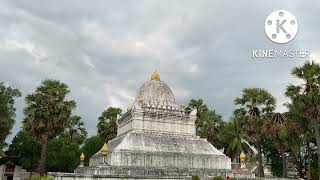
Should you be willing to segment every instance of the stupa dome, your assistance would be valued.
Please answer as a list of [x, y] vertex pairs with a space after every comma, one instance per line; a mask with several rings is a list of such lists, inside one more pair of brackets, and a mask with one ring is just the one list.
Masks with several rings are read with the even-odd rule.
[[151, 80], [144, 83], [139, 89], [137, 95], [135, 99], [135, 103], [145, 104], [154, 105], [159, 106], [157, 105], [163, 106], [176, 107], [175, 100], [174, 96], [170, 88], [167, 84], [160, 80], [160, 76], [156, 70], [151, 76]]

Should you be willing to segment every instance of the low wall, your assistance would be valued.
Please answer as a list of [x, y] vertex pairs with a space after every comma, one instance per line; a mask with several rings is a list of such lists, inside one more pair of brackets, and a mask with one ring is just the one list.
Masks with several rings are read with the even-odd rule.
[[151, 177], [143, 176], [145, 177], [137, 176], [128, 176], [124, 177], [113, 175], [77, 175], [73, 173], [56, 173], [50, 172], [49, 175], [54, 177], [54, 180], [140, 180], [164, 180], [190, 180], [193, 178], [189, 176], [181, 177], [176, 177], [160, 176], [154, 177], [156, 176], [149, 176]]

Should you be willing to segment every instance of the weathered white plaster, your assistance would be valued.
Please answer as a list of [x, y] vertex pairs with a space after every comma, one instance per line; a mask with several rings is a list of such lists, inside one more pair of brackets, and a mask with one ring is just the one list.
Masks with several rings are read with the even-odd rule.
[[[118, 119], [118, 133], [116, 138], [108, 142], [109, 151], [106, 157], [98, 151], [90, 160], [89, 167], [80, 167], [76, 170], [74, 175], [81, 179], [95, 179], [93, 175], [101, 176], [105, 179], [111, 179], [118, 175], [129, 179], [133, 177], [137, 177], [137, 179], [187, 179], [194, 175], [198, 175], [207, 179], [216, 175], [224, 175], [231, 170], [231, 160], [218, 150], [209, 142], [196, 136], [195, 125], [196, 115], [196, 111], [192, 111], [189, 115], [183, 108], [178, 108], [175, 102], [174, 96], [168, 85], [161, 81], [152, 80], [145, 83], [140, 87], [133, 105], [129, 107], [127, 112]], [[74, 176], [68, 176], [60, 180], [73, 180]]]

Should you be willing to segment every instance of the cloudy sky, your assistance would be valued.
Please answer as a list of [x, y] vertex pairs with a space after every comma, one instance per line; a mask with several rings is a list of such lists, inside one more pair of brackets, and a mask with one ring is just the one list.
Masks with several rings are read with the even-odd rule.
[[[284, 1], [274, 0], [263, 1], [242, 0], [238, 1], [230, 0], [216, 1], [156, 0], [135, 1], [61, 0], [49, 1], [37, 0], [2, 0], [0, 4], [0, 80], [22, 91], [23, 97], [16, 100], [17, 112], [16, 124], [8, 141], [19, 131], [23, 117], [24, 97], [35, 90], [42, 80], [49, 78], [58, 79], [68, 84], [72, 92], [71, 97], [77, 101], [77, 108], [74, 113], [82, 116], [90, 136], [96, 133], [97, 118], [103, 110], [110, 106], [117, 106], [125, 109], [133, 100], [140, 85], [149, 79], [153, 70], [157, 68], [162, 78], [172, 89], [179, 104], [185, 104], [192, 98], [203, 98], [210, 108], [215, 109], [228, 120], [234, 108], [233, 99], [241, 95], [241, 90], [246, 87], [260, 87], [269, 90], [278, 100], [278, 111], [284, 111], [282, 104], [288, 100], [283, 95], [285, 87], [297, 81], [290, 76], [290, 69], [303, 63], [305, 59], [252, 59], [252, 49], [275, 49], [310, 50], [315, 58], [320, 51], [320, 10], [320, 0], [300, 1], [288, 0]], [[299, 26], [298, 34], [293, 41], [281, 45], [271, 42], [264, 33], [264, 24], [266, 18], [273, 10], [286, 9], [296, 16]]]

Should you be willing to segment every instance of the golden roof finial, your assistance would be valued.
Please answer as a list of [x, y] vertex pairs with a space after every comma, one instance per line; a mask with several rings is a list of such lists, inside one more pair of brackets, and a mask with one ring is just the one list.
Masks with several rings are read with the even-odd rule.
[[160, 76], [157, 70], [155, 70], [152, 75], [151, 77], [151, 81], [152, 80], [160, 81]]
[[80, 160], [83, 161], [84, 161], [85, 157], [86, 156], [82, 153], [80, 156]]
[[246, 159], [246, 156], [243, 150], [240, 154], [240, 160], [243, 161]]
[[100, 151], [102, 155], [107, 155], [108, 151], [108, 147], [106, 143], [104, 143], [104, 145], [102, 147]]

